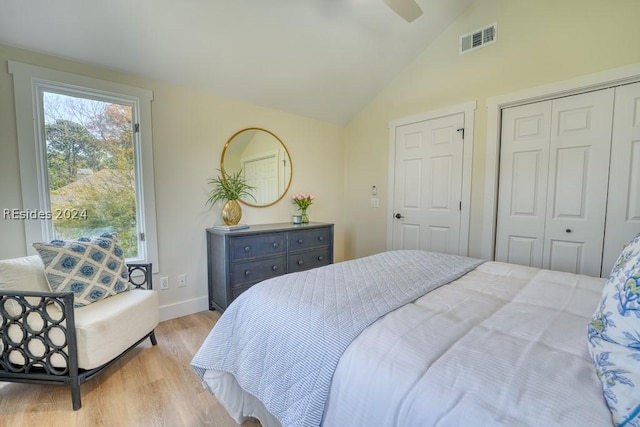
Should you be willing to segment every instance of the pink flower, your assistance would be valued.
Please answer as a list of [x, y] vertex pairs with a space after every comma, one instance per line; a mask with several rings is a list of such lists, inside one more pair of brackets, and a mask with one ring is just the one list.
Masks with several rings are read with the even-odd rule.
[[292, 203], [296, 204], [300, 210], [306, 210], [312, 203], [312, 202], [315, 198], [312, 194], [308, 193], [297, 193], [292, 195]]

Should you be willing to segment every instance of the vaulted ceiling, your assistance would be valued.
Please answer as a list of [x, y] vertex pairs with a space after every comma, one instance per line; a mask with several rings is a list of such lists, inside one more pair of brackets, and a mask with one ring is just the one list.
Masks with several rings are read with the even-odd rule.
[[121, 0], [99, 1], [75, 0], [1, 0], [0, 5], [0, 43], [70, 59], [212, 93], [223, 96], [339, 124], [345, 124], [442, 32], [473, 0], [416, 0], [425, 13], [410, 24], [396, 14], [381, 0]]

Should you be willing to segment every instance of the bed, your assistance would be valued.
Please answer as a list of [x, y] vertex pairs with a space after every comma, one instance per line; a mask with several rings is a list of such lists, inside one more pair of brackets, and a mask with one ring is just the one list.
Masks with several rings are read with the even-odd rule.
[[[615, 342], [601, 329], [592, 327], [612, 320], [602, 297], [606, 279], [421, 251], [392, 251], [268, 280], [248, 290], [225, 311], [191, 363], [206, 388], [217, 397], [237, 423], [254, 416], [265, 426], [573, 426], [640, 425], [640, 417], [632, 407], [635, 401], [640, 412], [640, 396], [623, 381], [617, 381], [626, 390], [606, 389], [606, 372], [617, 372], [619, 378], [630, 381], [639, 373], [610, 368], [593, 364], [603, 353], [593, 352], [605, 336], [608, 345]], [[640, 257], [640, 238], [626, 256], [632, 263], [622, 272], [637, 271]], [[624, 414], [615, 413], [610, 397], [625, 405]], [[602, 316], [593, 315], [598, 306]]]

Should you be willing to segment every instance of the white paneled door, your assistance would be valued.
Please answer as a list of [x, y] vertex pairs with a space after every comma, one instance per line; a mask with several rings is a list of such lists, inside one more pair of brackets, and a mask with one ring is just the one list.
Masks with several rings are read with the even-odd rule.
[[456, 114], [396, 127], [395, 144], [394, 216], [392, 244], [393, 249], [419, 249], [445, 253], [458, 254], [461, 222], [460, 204], [462, 195], [464, 114]]
[[552, 107], [552, 128], [550, 146], [550, 158], [545, 239], [543, 259], [543, 267], [556, 270], [600, 276], [602, 259], [611, 142], [614, 90], [609, 89], [554, 100]]
[[551, 100], [503, 110], [502, 127], [498, 216], [496, 246], [496, 260], [531, 266], [542, 267], [545, 225], [547, 188], [549, 161], [549, 146], [551, 123]]
[[538, 103], [510, 108], [503, 111], [496, 255], [497, 260], [600, 277], [601, 273], [610, 155], [614, 89], [607, 89]]
[[279, 167], [276, 153], [248, 160], [242, 161], [244, 176], [247, 184], [256, 188], [252, 193], [255, 199], [249, 198], [248, 202], [260, 205], [264, 205], [278, 198], [278, 179]]
[[623, 246], [640, 231], [640, 82], [630, 85], [622, 86], [616, 89], [611, 154], [611, 168], [609, 182], [609, 187], [603, 262], [603, 277], [609, 274]]

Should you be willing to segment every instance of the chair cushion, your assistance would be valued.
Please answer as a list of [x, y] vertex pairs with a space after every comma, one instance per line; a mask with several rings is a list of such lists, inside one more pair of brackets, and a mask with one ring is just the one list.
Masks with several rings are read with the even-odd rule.
[[[0, 260], [0, 290], [9, 291], [32, 291], [49, 292], [50, 290], [44, 274], [44, 265], [38, 255], [29, 256], [5, 260]], [[18, 316], [21, 312], [20, 305], [14, 301], [5, 300], [4, 308], [10, 316]]]
[[78, 349], [79, 367], [83, 369], [91, 369], [103, 365], [123, 352], [145, 335], [152, 331], [159, 324], [159, 302], [157, 290], [139, 290], [135, 289], [103, 300], [96, 304], [76, 309], [75, 314]]
[[602, 298], [588, 327], [589, 350], [596, 368], [596, 372], [602, 383], [604, 397], [611, 411], [614, 425], [640, 425], [640, 235], [637, 235], [622, 251], [603, 290]]
[[[100, 301], [84, 307], [76, 308], [74, 312], [78, 354], [78, 368], [87, 370], [99, 367], [110, 361], [122, 353], [155, 328], [159, 321], [159, 305], [157, 291], [135, 289]], [[40, 339], [32, 339], [25, 346], [31, 354], [38, 358], [47, 359], [47, 350]], [[55, 346], [64, 346], [64, 336], [60, 329], [56, 327], [45, 333], [47, 339]], [[41, 316], [34, 312], [27, 315], [27, 323], [32, 330], [39, 331], [43, 330], [43, 321]], [[46, 314], [52, 319], [59, 321], [62, 317], [60, 309], [57, 305], [49, 305]], [[23, 338], [19, 328], [9, 329], [9, 342], [19, 344]], [[60, 354], [52, 353], [49, 359], [53, 366], [59, 368], [65, 366], [65, 362]], [[18, 365], [24, 365], [25, 359], [18, 350], [10, 354], [10, 361]]]
[[83, 238], [73, 241], [54, 240], [50, 243], [33, 243], [34, 247], [38, 252], [45, 267], [45, 275], [51, 291], [56, 292], [72, 291], [74, 295], [74, 303], [76, 307], [81, 307], [128, 290], [128, 270], [123, 256], [123, 252], [114, 234], [104, 234], [99, 237], [93, 238]]

